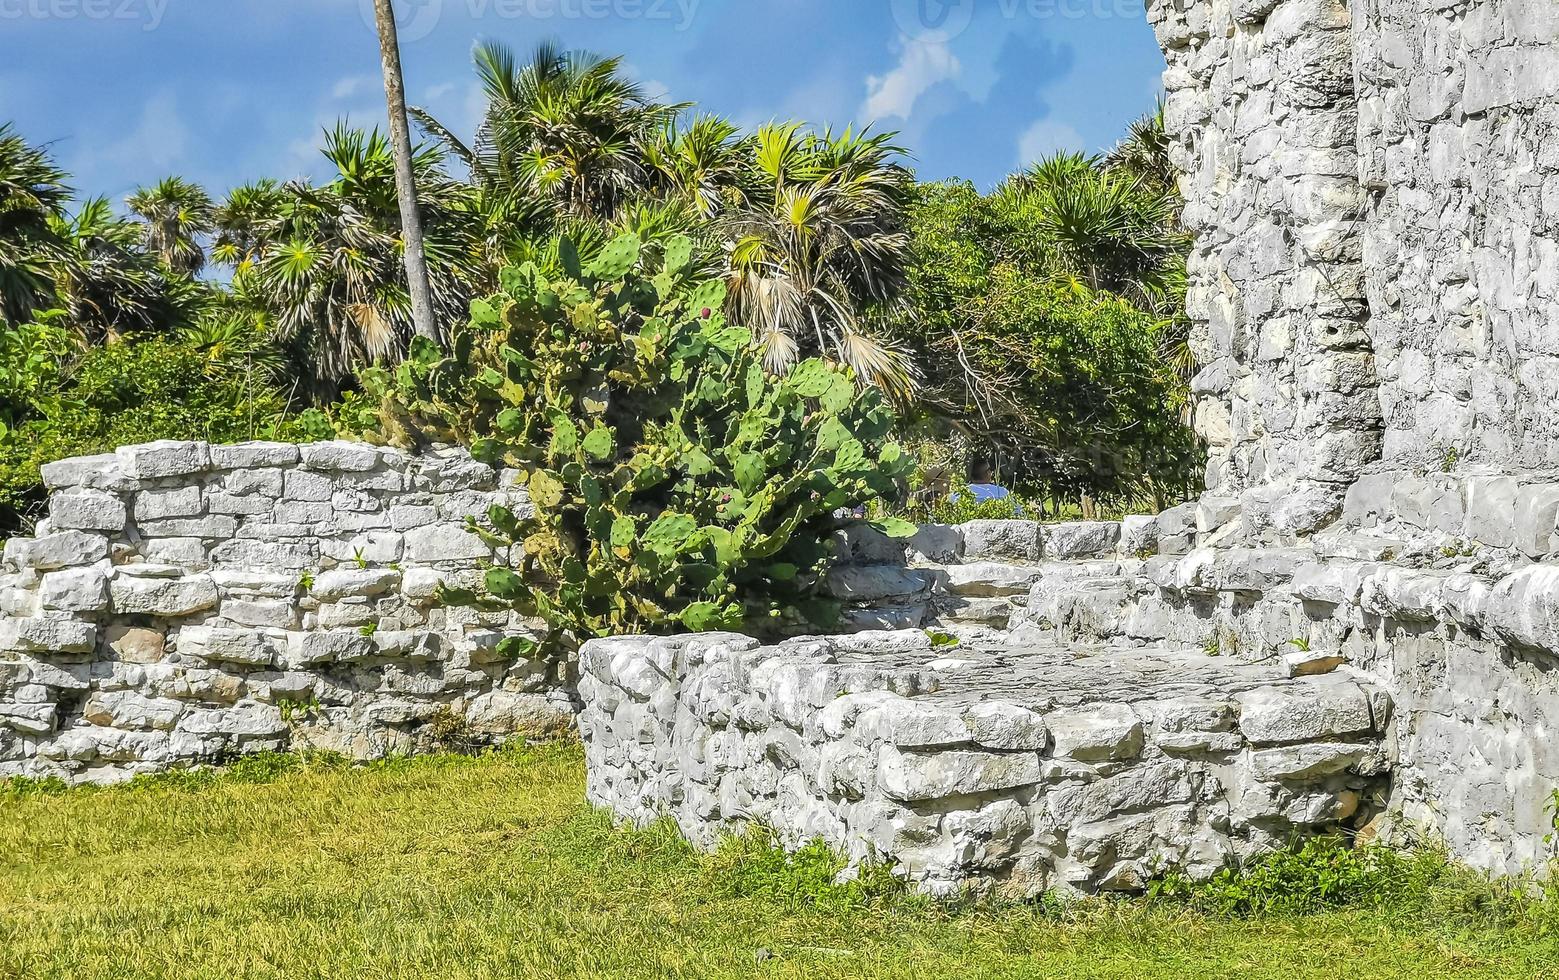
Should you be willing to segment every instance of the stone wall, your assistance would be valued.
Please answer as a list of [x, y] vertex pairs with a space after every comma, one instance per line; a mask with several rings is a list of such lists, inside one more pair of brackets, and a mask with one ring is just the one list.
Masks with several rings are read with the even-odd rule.
[[791, 847], [822, 838], [855, 860], [884, 859], [919, 889], [942, 896], [968, 889], [1025, 898], [1049, 891], [1140, 890], [1163, 867], [1201, 876], [1306, 834], [1365, 823], [1383, 802], [1388, 754], [1380, 739], [1391, 705], [1381, 688], [1345, 675], [1291, 677], [1283, 664], [1245, 664], [1192, 651], [1113, 647], [1079, 659], [1069, 648], [971, 635], [955, 649], [936, 647], [923, 631], [901, 631], [794, 640], [770, 647], [746, 637], [621, 638], [591, 642], [581, 653], [582, 732], [587, 745], [589, 799], [641, 825], [669, 815], [696, 842], [710, 847], [724, 830], [762, 822]]
[[203, 443], [157, 443], [48, 465], [43, 478], [54, 493], [35, 537], [7, 541], [0, 571], [0, 777], [21, 775], [102, 781], [259, 750], [318, 747], [367, 758], [450, 740], [463, 743], [570, 723], [573, 707], [568, 678], [534, 663], [509, 661], [497, 649], [503, 636], [526, 628], [509, 617], [440, 606], [433, 598], [440, 583], [471, 586], [498, 555], [464, 525], [495, 503], [528, 507], [523, 491], [506, 489], [503, 475], [458, 453], [419, 457], [357, 444], [211, 446]]
[[1316, 530], [1335, 517], [1346, 485], [1364, 472], [1457, 469], [1473, 474], [1552, 469], [1559, 461], [1559, 76], [1559, 8], [1545, 0], [1150, 0], [1149, 14], [1166, 53], [1166, 120], [1187, 201], [1186, 222], [1198, 238], [1190, 266], [1189, 305], [1198, 360], [1196, 426], [1210, 445], [1209, 491], [1243, 501], [1248, 535], [1282, 541]]

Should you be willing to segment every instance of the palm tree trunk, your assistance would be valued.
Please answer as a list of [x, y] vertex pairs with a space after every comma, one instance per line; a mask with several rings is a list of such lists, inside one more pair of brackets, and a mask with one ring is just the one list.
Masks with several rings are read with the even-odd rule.
[[433, 312], [422, 225], [417, 199], [402, 69], [392, 0], [375, 0], [375, 6], [388, 108], [391, 140], [396, 167], [397, 186], [405, 247], [404, 257], [415, 333], [439, 344], [441, 340]]

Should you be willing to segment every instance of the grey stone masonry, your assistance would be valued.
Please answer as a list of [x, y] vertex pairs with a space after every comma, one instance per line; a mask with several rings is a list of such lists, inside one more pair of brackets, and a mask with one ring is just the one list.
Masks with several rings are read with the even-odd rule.
[[589, 642], [581, 653], [582, 729], [589, 757], [588, 797], [640, 825], [670, 815], [696, 843], [713, 846], [722, 832], [760, 821], [791, 846], [822, 838], [855, 859], [884, 859], [922, 891], [945, 896], [967, 890], [1025, 898], [1047, 891], [1140, 890], [1157, 870], [1175, 866], [1199, 877], [1304, 834], [1362, 824], [1385, 803], [1389, 754], [1381, 739], [1391, 703], [1380, 687], [1348, 674], [1292, 678], [1282, 664], [1247, 664], [1194, 651], [1098, 647], [1075, 649], [974, 638], [952, 650], [936, 649], [920, 630], [794, 640], [766, 647], [747, 637], [720, 634], [662, 640], [629, 637]]
[[53, 495], [36, 537], [6, 541], [0, 570], [0, 776], [59, 776], [75, 781], [106, 782], [264, 749], [325, 748], [364, 758], [416, 750], [439, 738], [473, 743], [573, 724], [572, 668], [509, 661], [498, 652], [499, 641], [532, 626], [509, 616], [441, 606], [435, 599], [440, 584], [474, 587], [498, 555], [465, 525], [499, 503], [524, 511], [529, 500], [500, 473], [457, 452], [418, 457], [356, 443], [211, 445], [196, 441], [124, 447], [114, 454], [49, 464], [43, 473]]

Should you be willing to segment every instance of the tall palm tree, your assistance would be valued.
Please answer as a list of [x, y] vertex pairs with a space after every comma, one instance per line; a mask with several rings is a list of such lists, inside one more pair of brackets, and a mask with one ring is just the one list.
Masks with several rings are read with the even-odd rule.
[[72, 191], [65, 183], [68, 176], [53, 163], [45, 148], [31, 146], [7, 123], [0, 126], [0, 320], [19, 322], [27, 320], [34, 310], [47, 303], [52, 292], [51, 257], [61, 245], [53, 223], [63, 217]]
[[392, 0], [374, 0], [389, 120], [390, 142], [395, 164], [395, 173], [402, 236], [404, 240], [403, 256], [414, 331], [420, 336], [435, 343], [441, 342], [441, 334], [435, 321], [421, 213], [419, 209], [413, 158], [414, 152], [411, 144], [397, 29]]
[[276, 226], [280, 214], [288, 199], [288, 194], [279, 182], [268, 178], [234, 188], [224, 200], [213, 209], [213, 224], [216, 232], [210, 257], [218, 263], [230, 266], [240, 273], [248, 270], [266, 247], [268, 231]]
[[755, 181], [743, 203], [727, 217], [731, 295], [736, 319], [752, 326], [766, 344], [768, 367], [781, 373], [807, 354], [821, 354], [851, 366], [865, 380], [905, 399], [915, 387], [914, 363], [904, 351], [872, 336], [869, 318], [874, 308], [892, 305], [902, 287], [910, 240], [902, 219], [914, 187], [911, 173], [895, 160], [904, 153], [887, 134], [802, 132], [798, 123], [760, 126], [751, 146]]
[[205, 190], [195, 183], [173, 175], [152, 187], [139, 189], [127, 199], [127, 207], [144, 221], [143, 236], [144, 246], [172, 270], [190, 276], [197, 275], [205, 266], [206, 254], [200, 238], [213, 230], [215, 223], [215, 210], [212, 200]]

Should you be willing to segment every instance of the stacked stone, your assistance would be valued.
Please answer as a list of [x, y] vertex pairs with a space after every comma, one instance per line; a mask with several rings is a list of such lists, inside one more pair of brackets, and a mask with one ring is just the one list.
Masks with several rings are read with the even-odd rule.
[[1354, 60], [1357, 71], [1361, 173], [1370, 195], [1363, 228], [1372, 340], [1381, 364], [1379, 397], [1386, 422], [1384, 456], [1394, 467], [1439, 469], [1447, 458], [1505, 470], [1552, 467], [1559, 458], [1559, 6], [1549, 0], [1374, 0], [1355, 3]]
[[1363, 220], [1367, 196], [1359, 181], [1350, 14], [1345, 0], [1151, 0], [1148, 13], [1167, 57], [1165, 122], [1186, 205], [1183, 220], [1197, 238], [1188, 263], [1188, 311], [1193, 321], [1192, 342], [1201, 370], [1193, 381], [1196, 431], [1209, 443], [1208, 489], [1215, 495], [1244, 502], [1248, 532], [1283, 539], [1315, 530], [1336, 517], [1346, 485], [1380, 454], [1382, 422], [1366, 300]]
[[476, 738], [557, 722], [571, 707], [558, 678], [533, 663], [509, 663], [496, 650], [505, 633], [525, 627], [510, 617], [442, 607], [434, 598], [439, 585], [475, 586], [485, 565], [502, 558], [464, 523], [495, 504], [528, 507], [523, 491], [505, 488], [502, 475], [458, 452], [423, 457], [352, 443], [214, 445], [167, 441], [51, 464], [43, 472], [53, 495], [35, 538], [7, 541], [0, 583], [0, 773], [102, 781], [264, 749], [321, 747], [365, 757], [412, 749], [428, 740], [430, 728]]
[[883, 859], [923, 891], [944, 896], [967, 890], [1023, 897], [1054, 890], [1141, 890], [1157, 869], [1174, 867], [1199, 877], [1299, 836], [1363, 821], [1383, 799], [1388, 756], [1380, 740], [1390, 703], [1379, 687], [1342, 676], [1289, 678], [1281, 669], [1223, 661], [1195, 653], [1117, 649], [1080, 661], [1064, 648], [968, 645], [939, 653], [919, 630], [791, 641], [767, 648], [746, 637], [718, 635], [673, 639], [620, 638], [587, 643], [580, 660], [589, 799], [640, 825], [670, 815], [692, 840], [709, 847], [722, 832], [756, 822], [773, 829], [791, 847], [819, 838], [855, 860]]
[[[1294, 675], [1344, 669], [1385, 686], [1397, 706], [1387, 734], [1399, 777], [1392, 785], [1386, 829], [1441, 838], [1458, 858], [1498, 873], [1517, 874], [1542, 865], [1549, 855], [1550, 799], [1559, 781], [1559, 749], [1549, 736], [1559, 705], [1559, 566], [1529, 562], [1495, 571], [1468, 554], [1391, 554], [1388, 548], [1351, 558], [1323, 548], [1336, 540], [1323, 534], [1312, 548], [1200, 548], [1185, 556], [1161, 556], [1141, 561], [1058, 563], [1043, 566], [1008, 642], [1076, 646], [1106, 642], [1150, 646], [1193, 644], [1231, 660], [1281, 664]], [[1349, 535], [1348, 553], [1357, 554], [1360, 535]]]

